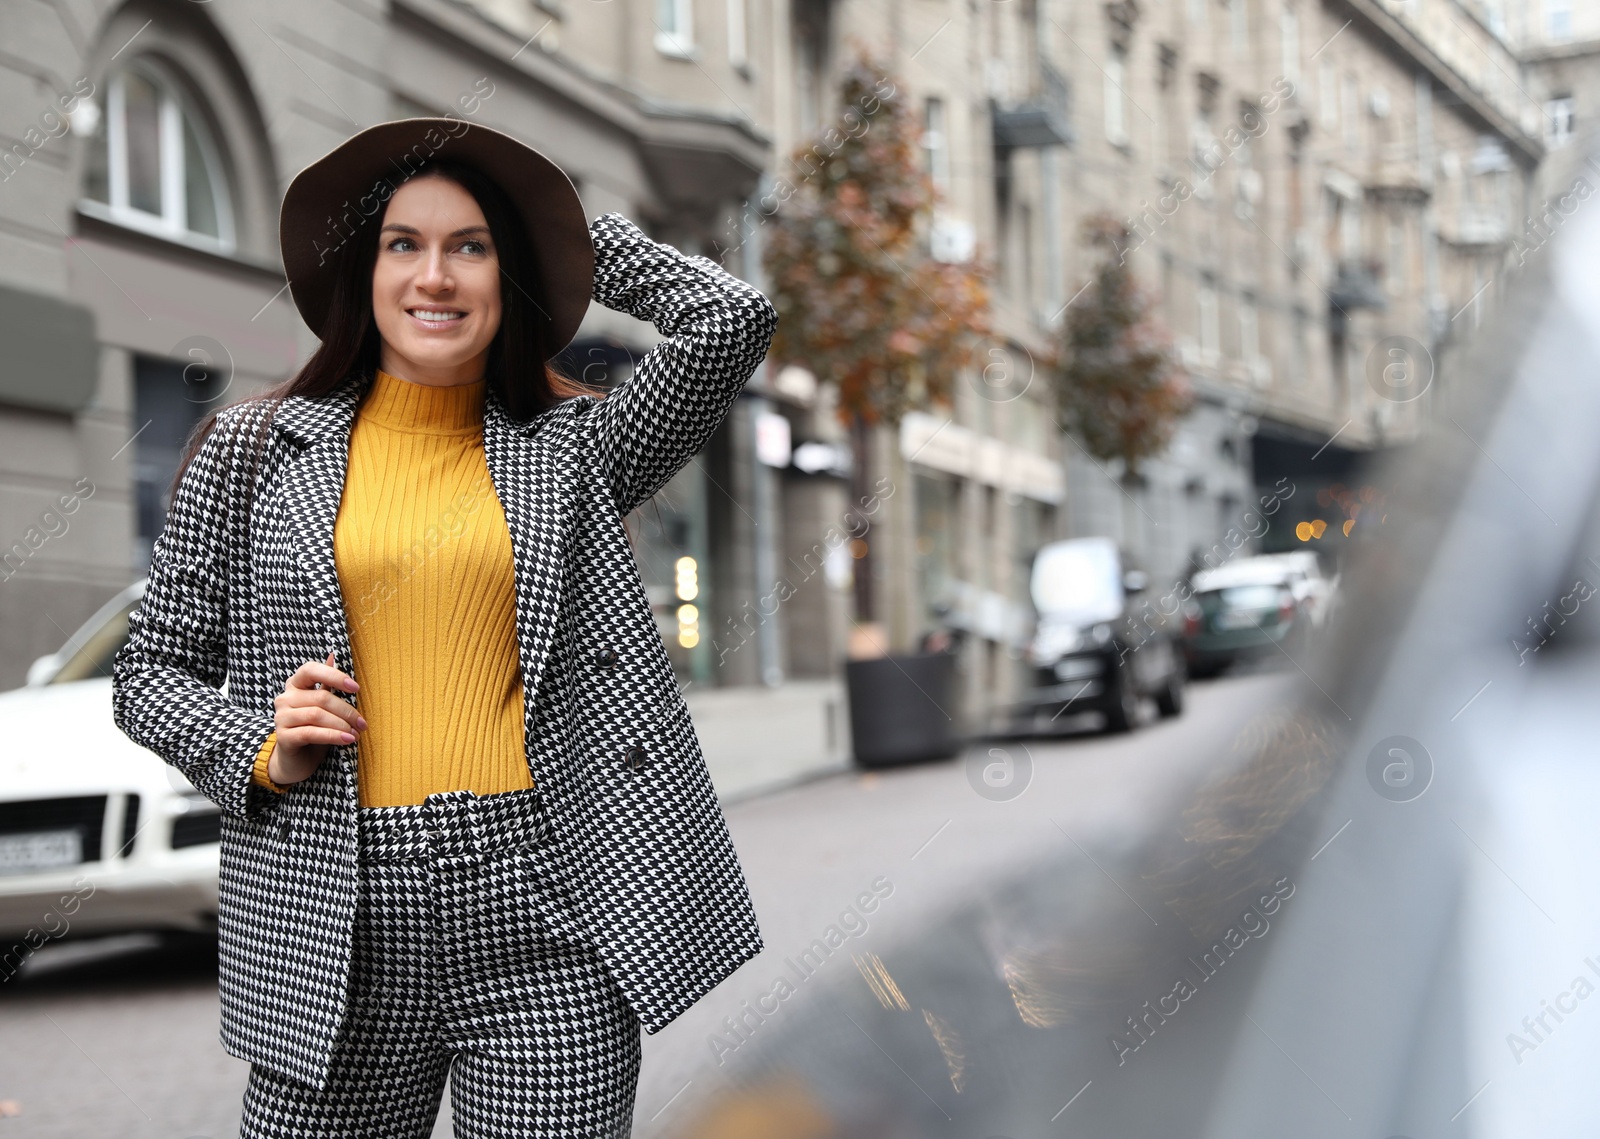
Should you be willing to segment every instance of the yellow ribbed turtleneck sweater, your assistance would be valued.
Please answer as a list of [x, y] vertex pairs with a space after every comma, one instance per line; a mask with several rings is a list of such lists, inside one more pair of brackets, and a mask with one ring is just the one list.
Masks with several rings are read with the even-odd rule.
[[[485, 795], [533, 786], [524, 747], [524, 699], [518, 654], [512, 546], [505, 517], [489, 476], [482, 441], [486, 380], [450, 388], [419, 384], [379, 371], [358, 410], [350, 438], [347, 473], [334, 533], [335, 562], [349, 627], [359, 710], [369, 725], [356, 744], [361, 806], [417, 804], [433, 793], [464, 789]], [[265, 770], [277, 737], [274, 732], [257, 755], [255, 781], [272, 787]]]

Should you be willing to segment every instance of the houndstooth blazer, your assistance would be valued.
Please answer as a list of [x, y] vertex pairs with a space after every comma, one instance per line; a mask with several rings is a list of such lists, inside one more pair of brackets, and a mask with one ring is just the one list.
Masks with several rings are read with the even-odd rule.
[[[562, 873], [558, 888], [649, 1033], [657, 1032], [764, 947], [749, 892], [621, 522], [699, 452], [767, 351], [778, 315], [764, 295], [708, 260], [653, 241], [622, 215], [607, 212], [589, 225], [595, 251], [594, 301], [652, 322], [665, 337], [605, 399], [569, 398], [519, 424], [492, 390], [487, 394], [483, 435], [487, 466], [511, 535], [527, 758], [550, 824], [549, 861]], [[293, 670], [334, 650], [339, 667], [355, 676], [332, 539], [355, 412], [370, 380], [354, 376], [323, 398], [288, 397], [269, 424], [266, 401], [247, 400], [223, 410], [179, 486], [152, 554], [147, 589], [113, 669], [114, 721], [131, 739], [168, 760], [223, 810], [219, 932], [223, 1044], [232, 1054], [322, 1087], [345, 1006], [356, 902], [357, 743], [333, 748], [314, 776], [279, 795], [252, 785], [253, 758], [274, 726], [273, 702]], [[268, 432], [259, 466], [250, 457], [258, 430]]]

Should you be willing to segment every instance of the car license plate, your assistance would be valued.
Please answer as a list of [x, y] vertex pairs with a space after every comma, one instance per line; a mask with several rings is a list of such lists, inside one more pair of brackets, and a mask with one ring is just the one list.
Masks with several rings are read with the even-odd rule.
[[1258, 626], [1260, 622], [1260, 618], [1257, 614], [1246, 611], [1225, 611], [1217, 615], [1215, 624], [1220, 629], [1231, 629], [1248, 628]]
[[0, 876], [15, 875], [75, 865], [83, 861], [82, 836], [77, 829], [0, 836]]
[[1054, 671], [1058, 680], [1067, 681], [1100, 675], [1102, 669], [1102, 663], [1098, 658], [1090, 657], [1065, 658], [1056, 664]]

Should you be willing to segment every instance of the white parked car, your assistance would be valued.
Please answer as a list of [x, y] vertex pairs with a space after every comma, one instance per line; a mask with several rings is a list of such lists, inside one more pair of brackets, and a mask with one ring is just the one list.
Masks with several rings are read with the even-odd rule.
[[128, 634], [128, 617], [144, 596], [142, 580], [109, 601], [56, 652], [33, 663], [25, 686], [0, 694], [0, 897], [0, 981], [8, 977], [43, 943], [65, 937], [140, 930], [206, 931], [215, 929], [221, 813], [175, 769], [129, 739], [113, 722], [110, 665]]
[[1308, 618], [1313, 628], [1320, 628], [1325, 624], [1333, 603], [1337, 579], [1324, 576], [1317, 554], [1310, 549], [1244, 557], [1196, 574], [1192, 584], [1194, 592], [1244, 585], [1265, 584], [1282, 585], [1290, 590], [1299, 612]]

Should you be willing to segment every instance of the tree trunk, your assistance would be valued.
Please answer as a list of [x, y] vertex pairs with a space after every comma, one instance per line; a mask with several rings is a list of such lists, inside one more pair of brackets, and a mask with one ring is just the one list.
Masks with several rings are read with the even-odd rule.
[[[860, 414], [854, 414], [851, 419], [850, 432], [852, 451], [851, 501], [848, 515], [855, 518], [866, 518], [859, 511], [860, 505], [870, 500], [872, 483], [870, 470], [872, 430]], [[855, 617], [858, 622], [869, 622], [875, 619], [873, 564], [872, 548], [876, 536], [869, 529], [861, 534], [865, 547], [863, 555], [853, 561], [853, 576]], [[852, 542], [852, 555], [856, 551]]]

